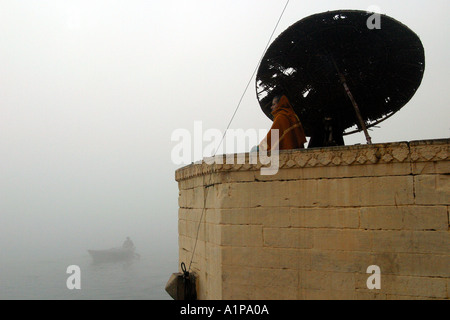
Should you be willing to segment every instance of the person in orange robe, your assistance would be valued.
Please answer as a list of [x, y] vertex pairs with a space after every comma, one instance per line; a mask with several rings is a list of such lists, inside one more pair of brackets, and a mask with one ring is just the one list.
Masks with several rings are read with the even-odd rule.
[[[284, 94], [283, 96], [274, 98], [272, 102], [272, 114], [274, 118], [273, 124], [268, 134], [259, 146], [264, 150], [270, 150], [273, 148], [277, 148], [280, 150], [299, 149], [303, 149], [304, 145], [307, 141], [302, 125], [287, 97]], [[271, 144], [272, 132], [273, 129], [279, 129], [279, 137], [278, 141], [274, 141], [274, 145]]]

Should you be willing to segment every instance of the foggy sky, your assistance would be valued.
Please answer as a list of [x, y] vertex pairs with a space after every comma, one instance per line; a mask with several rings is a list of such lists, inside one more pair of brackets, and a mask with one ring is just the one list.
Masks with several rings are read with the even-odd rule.
[[[178, 167], [171, 162], [171, 133], [178, 127], [193, 131], [194, 121], [203, 121], [204, 128], [225, 129], [258, 62], [285, 3], [279, 0], [73, 1], [0, 0], [0, 259], [42, 252], [53, 252], [62, 249], [81, 250], [119, 245], [129, 235], [138, 247], [165, 246], [176, 254], [177, 238], [178, 188], [173, 175]], [[312, 14], [335, 9], [366, 9], [375, 4], [384, 13], [405, 24], [420, 36], [426, 51], [426, 71], [421, 87], [411, 101], [395, 115], [370, 133], [374, 143], [448, 138], [450, 113], [448, 107], [450, 92], [447, 87], [449, 64], [449, 0], [413, 1], [308, 1], [292, 0], [276, 32], [275, 37], [295, 22]], [[270, 128], [271, 123], [261, 111], [256, 98], [254, 79], [230, 128]], [[346, 138], [346, 144], [365, 143], [365, 136], [361, 133]]]

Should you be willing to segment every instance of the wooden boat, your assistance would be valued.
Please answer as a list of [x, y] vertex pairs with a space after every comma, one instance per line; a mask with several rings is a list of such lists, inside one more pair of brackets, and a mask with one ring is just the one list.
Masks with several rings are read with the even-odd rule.
[[117, 262], [122, 261], [128, 261], [134, 259], [139, 256], [136, 252], [134, 248], [113, 248], [105, 250], [87, 250], [93, 259], [94, 263]]

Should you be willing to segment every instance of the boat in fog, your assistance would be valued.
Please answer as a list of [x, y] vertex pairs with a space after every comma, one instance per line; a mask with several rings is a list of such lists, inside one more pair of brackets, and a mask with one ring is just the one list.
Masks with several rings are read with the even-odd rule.
[[135, 252], [135, 246], [128, 236], [122, 246], [122, 247], [103, 250], [87, 250], [93, 259], [93, 263], [117, 262], [124, 261], [128, 261], [139, 258], [141, 256]]

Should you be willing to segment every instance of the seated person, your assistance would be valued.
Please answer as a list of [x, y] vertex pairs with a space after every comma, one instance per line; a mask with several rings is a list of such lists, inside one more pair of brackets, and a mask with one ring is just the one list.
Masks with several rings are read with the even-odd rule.
[[134, 244], [130, 238], [128, 236], [123, 244], [123, 248], [126, 249], [132, 249], [134, 248]]
[[[264, 150], [270, 150], [273, 148], [277, 148], [280, 150], [299, 149], [303, 149], [304, 145], [307, 141], [302, 125], [287, 97], [285, 95], [275, 97], [272, 102], [272, 114], [274, 118], [273, 124], [268, 134], [258, 147]], [[279, 129], [279, 137], [278, 141], [274, 141], [272, 145], [271, 139], [272, 135], [271, 131], [274, 129]]]

